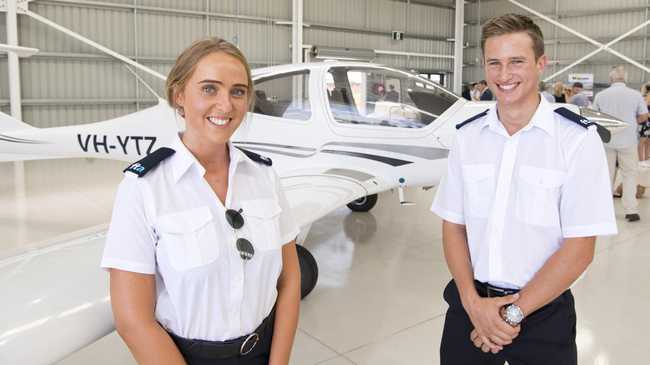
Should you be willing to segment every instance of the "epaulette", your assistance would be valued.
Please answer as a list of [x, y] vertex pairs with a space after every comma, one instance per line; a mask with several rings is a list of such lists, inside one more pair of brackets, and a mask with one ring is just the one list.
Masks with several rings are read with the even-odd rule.
[[595, 125], [598, 133], [600, 137], [603, 142], [608, 143], [611, 139], [611, 132], [604, 127], [597, 123], [589, 121], [588, 119], [564, 107], [561, 107], [554, 110], [554, 111], [566, 119], [579, 125], [585, 128]]
[[267, 166], [272, 166], [272, 161], [269, 157], [263, 156], [251, 151], [245, 149], [240, 147], [235, 147], [237, 148], [244, 153], [247, 157], [256, 162], [263, 164]]
[[175, 153], [175, 150], [165, 147], [163, 147], [156, 150], [150, 154], [126, 168], [123, 172], [129, 172], [135, 174], [139, 177], [143, 177], [145, 175], [151, 170], [155, 168], [160, 162], [171, 156]]
[[478, 114], [473, 116], [466, 120], [456, 125], [456, 128], [457, 130], [470, 123], [487, 115], [489, 109], [486, 109], [486, 110]]

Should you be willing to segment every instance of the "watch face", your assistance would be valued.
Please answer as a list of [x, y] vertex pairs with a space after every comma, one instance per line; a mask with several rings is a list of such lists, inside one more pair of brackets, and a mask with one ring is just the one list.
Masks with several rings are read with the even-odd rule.
[[519, 307], [516, 305], [512, 304], [508, 306], [507, 306], [505, 310], [505, 315], [508, 321], [512, 324], [519, 324], [523, 319], [523, 313]]

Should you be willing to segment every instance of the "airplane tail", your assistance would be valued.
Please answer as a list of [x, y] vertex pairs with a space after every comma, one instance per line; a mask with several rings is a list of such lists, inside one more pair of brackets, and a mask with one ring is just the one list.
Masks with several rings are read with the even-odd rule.
[[0, 132], [4, 132], [13, 131], [24, 129], [32, 129], [35, 128], [19, 120], [14, 118], [11, 116], [4, 113], [0, 112]]

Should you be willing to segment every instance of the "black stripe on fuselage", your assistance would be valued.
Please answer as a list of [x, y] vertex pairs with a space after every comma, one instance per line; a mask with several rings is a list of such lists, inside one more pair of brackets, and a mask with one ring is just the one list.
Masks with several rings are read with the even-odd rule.
[[277, 144], [270, 143], [254, 142], [233, 142], [234, 145], [248, 145], [263, 146], [281, 148], [296, 150], [312, 152], [314, 152], [317, 150], [314, 148], [310, 148], [294, 146]]
[[[400, 166], [412, 163], [411, 161], [407, 161], [388, 157], [369, 154], [356, 152], [335, 150], [321, 150], [320, 152], [324, 153], [344, 155], [353, 157], [362, 158], [384, 163], [393, 166]], [[296, 157], [300, 158], [311, 157], [292, 153], [281, 151], [264, 148], [254, 147], [248, 147], [247, 145], [246, 149], [251, 150], [263, 152], [272, 153], [283, 155], [291, 157]]]
[[391, 165], [396, 167], [401, 166], [412, 163], [412, 161], [407, 161], [399, 159], [376, 155], [364, 153], [348, 151], [336, 150], [321, 150], [322, 153], [326, 153], [344, 155], [354, 157], [362, 158], [376, 161]]

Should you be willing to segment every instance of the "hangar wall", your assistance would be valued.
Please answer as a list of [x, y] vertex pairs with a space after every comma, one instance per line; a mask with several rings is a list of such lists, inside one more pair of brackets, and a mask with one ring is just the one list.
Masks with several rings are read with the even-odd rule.
[[[636, 26], [649, 19], [650, 0], [627, 0], [605, 1], [583, 0], [517, 0], [522, 4], [556, 20], [565, 25], [601, 43], [607, 43]], [[479, 0], [465, 6], [465, 40], [470, 46], [464, 49], [464, 63], [463, 82], [472, 82], [483, 78], [483, 72], [480, 63], [480, 25], [493, 16], [510, 12], [533, 15], [505, 0]], [[597, 47], [542, 19], [533, 16], [534, 20], [539, 24], [545, 37], [546, 54], [552, 62], [547, 68], [544, 77], [549, 76], [596, 49]], [[629, 86], [639, 90], [641, 84], [650, 80], [650, 75], [642, 70], [607, 52], [602, 51], [574, 68], [556, 77], [553, 81], [559, 80], [567, 83], [567, 73], [593, 73], [596, 88], [606, 87], [608, 83], [608, 75], [612, 66], [625, 63], [629, 76]], [[650, 30], [650, 25], [634, 33], [624, 40], [616, 44], [612, 48], [646, 66], [650, 65], [650, 53], [648, 49], [648, 37]]]
[[[291, 62], [291, 34], [292, 0], [208, 0], [186, 1], [162, 0], [111, 0], [91, 1], [69, 0], [36, 0], [29, 3], [30, 10], [68, 28], [164, 74], [169, 71], [177, 54], [193, 40], [209, 35], [218, 35], [239, 45], [254, 68]], [[18, 15], [19, 45], [41, 49], [37, 55], [20, 60], [23, 120], [37, 127], [48, 127], [91, 122], [125, 114], [153, 104], [156, 100], [121, 63], [70, 37], [24, 15]], [[309, 25], [303, 33], [303, 44], [338, 47], [369, 48], [393, 51], [453, 55], [453, 43], [446, 38], [453, 38], [453, 6], [418, 4], [405, 0], [304, 0], [304, 23]], [[450, 73], [453, 68], [453, 59], [392, 55], [380, 55], [375, 62], [403, 68]], [[9, 112], [9, 98], [6, 55], [0, 55], [0, 109]], [[163, 97], [164, 82], [137, 71]], [[403, 41], [391, 40], [391, 30], [402, 30], [407, 35]], [[0, 42], [6, 42], [4, 13], [0, 18]]]

